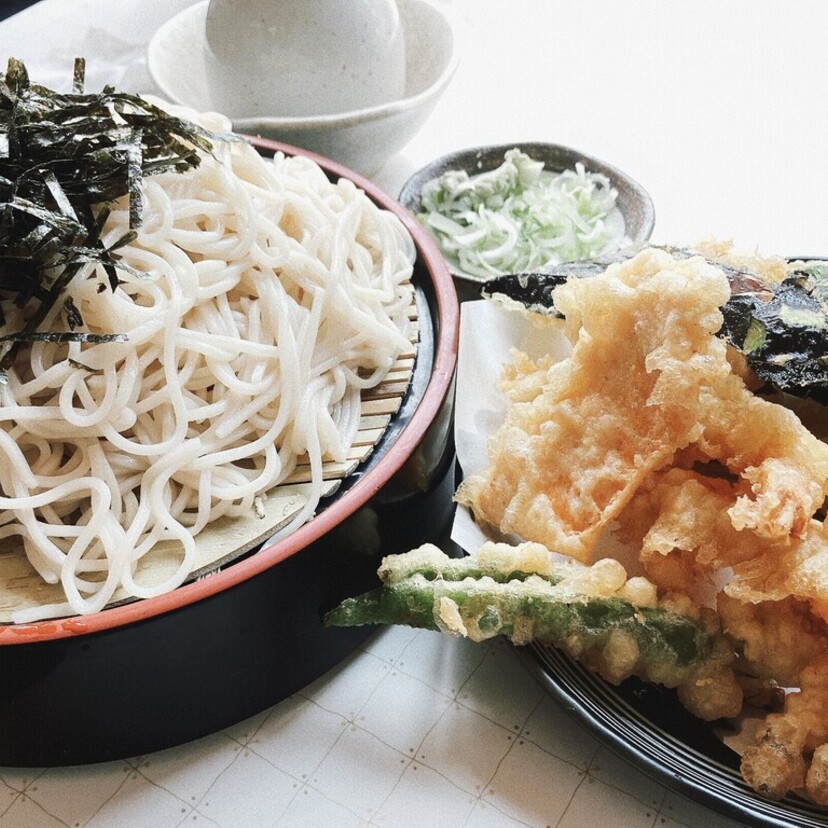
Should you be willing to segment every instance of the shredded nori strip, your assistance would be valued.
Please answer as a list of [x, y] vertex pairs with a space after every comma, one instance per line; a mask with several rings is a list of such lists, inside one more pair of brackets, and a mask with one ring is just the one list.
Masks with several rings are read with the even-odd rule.
[[[36, 304], [24, 330], [5, 334], [0, 339], [11, 343], [0, 360], [0, 380], [4, 379], [20, 344], [38, 338], [38, 329], [71, 280], [89, 263], [102, 264], [111, 290], [119, 285], [117, 271], [124, 268], [116, 251], [132, 241], [142, 220], [143, 204], [141, 184], [144, 176], [171, 171], [182, 172], [198, 166], [201, 152], [210, 152], [214, 139], [233, 140], [229, 135], [217, 136], [194, 123], [173, 116], [137, 96], [116, 91], [108, 85], [99, 93], [84, 93], [84, 60], [75, 60], [72, 94], [62, 94], [31, 82], [23, 62], [11, 57], [5, 75], [0, 74], [0, 298], [9, 297], [21, 308], [32, 301]], [[109, 212], [107, 204], [126, 195], [129, 199], [130, 231], [107, 248], [99, 237]], [[84, 324], [76, 307], [64, 305], [71, 329]], [[101, 342], [112, 338], [86, 335], [88, 339]], [[0, 308], [0, 327], [7, 324]], [[66, 338], [78, 339], [79, 333], [69, 333]]]

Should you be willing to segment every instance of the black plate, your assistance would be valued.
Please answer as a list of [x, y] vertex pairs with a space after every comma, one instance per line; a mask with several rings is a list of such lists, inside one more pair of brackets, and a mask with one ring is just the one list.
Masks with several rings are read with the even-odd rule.
[[552, 648], [532, 644], [528, 649], [535, 669], [544, 686], [563, 708], [591, 730], [598, 739], [639, 769], [667, 787], [744, 825], [760, 828], [825, 828], [828, 824], [828, 810], [791, 795], [778, 803], [759, 797], [743, 780], [739, 772], [739, 756], [717, 737], [712, 727], [689, 714], [678, 701], [673, 691], [631, 679], [616, 687], [611, 685], [564, 654]]

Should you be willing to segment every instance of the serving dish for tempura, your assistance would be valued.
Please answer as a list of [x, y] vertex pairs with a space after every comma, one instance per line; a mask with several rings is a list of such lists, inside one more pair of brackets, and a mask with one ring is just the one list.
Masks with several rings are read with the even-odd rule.
[[236, 723], [282, 700], [332, 668], [371, 635], [371, 629], [332, 629], [322, 626], [321, 614], [347, 596], [370, 588], [381, 557], [445, 536], [451, 520], [456, 471], [452, 433], [453, 382], [458, 336], [458, 306], [450, 274], [431, 239], [404, 209], [367, 180], [337, 164], [297, 148], [261, 139], [252, 139], [262, 153], [304, 154], [316, 161], [331, 179], [350, 178], [378, 205], [395, 213], [412, 234], [417, 251], [414, 278], [420, 336], [410, 383], [399, 409], [371, 455], [320, 506], [315, 517], [289, 535], [274, 542], [267, 541], [228, 564], [159, 597], [124, 603], [90, 615], [18, 625], [0, 625], [0, 766], [40, 767], [91, 763], [147, 753], [186, 742]]

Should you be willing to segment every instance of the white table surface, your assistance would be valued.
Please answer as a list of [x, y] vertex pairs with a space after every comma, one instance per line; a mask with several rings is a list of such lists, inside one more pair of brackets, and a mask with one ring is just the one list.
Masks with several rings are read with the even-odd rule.
[[[36, 770], [0, 768], [0, 828], [132, 828], [302, 826], [532, 826], [640, 828], [736, 825], [643, 776], [600, 744], [556, 707], [512, 648], [499, 641], [484, 647], [426, 632], [394, 628], [377, 633], [364, 648], [302, 692], [250, 720], [180, 748], [95, 766]], [[451, 0], [444, 3], [460, 24], [463, 54], [458, 72], [427, 124], [408, 146], [373, 177], [393, 195], [413, 171], [446, 151], [489, 143], [538, 140], [568, 144], [626, 170], [649, 190], [656, 207], [655, 242], [683, 243], [716, 236], [765, 253], [828, 255], [828, 168], [824, 153], [828, 131], [828, 50], [824, 48], [828, 5], [811, 0], [649, 1], [587, 0]], [[26, 61], [33, 79], [51, 85], [70, 75], [72, 58], [82, 50], [89, 60], [89, 89], [107, 80], [132, 90], [151, 89], [144, 62], [144, 47], [156, 27], [190, 0], [46, 0], [0, 24], [0, 62], [13, 55]]]

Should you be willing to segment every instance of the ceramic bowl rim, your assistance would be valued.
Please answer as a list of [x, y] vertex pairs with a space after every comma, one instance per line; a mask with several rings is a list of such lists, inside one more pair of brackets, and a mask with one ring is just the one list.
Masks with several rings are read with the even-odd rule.
[[[379, 120], [417, 108], [441, 92], [452, 78], [457, 68], [460, 56], [457, 46], [457, 32], [451, 15], [428, 0], [401, 0], [404, 4], [426, 6], [448, 29], [451, 50], [445, 65], [437, 78], [424, 88], [410, 95], [380, 104], [344, 112], [309, 116], [244, 116], [233, 118], [234, 128], [242, 132], [254, 132], [258, 130], [276, 131], [280, 128], [297, 132], [340, 127]], [[163, 60], [160, 56], [160, 43], [167, 31], [186, 17], [196, 17], [207, 10], [210, 0], [203, 0], [185, 8], [160, 26], [151, 39], [147, 51], [147, 69], [153, 81], [165, 97], [175, 104], [193, 106], [191, 102], [183, 101], [173, 90], [168, 82], [160, 73]]]

